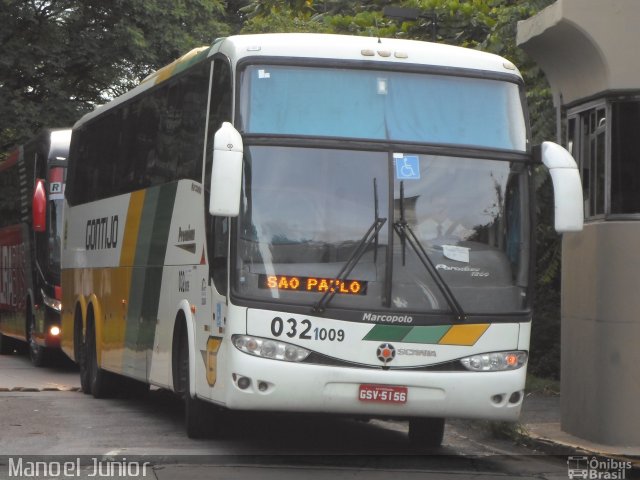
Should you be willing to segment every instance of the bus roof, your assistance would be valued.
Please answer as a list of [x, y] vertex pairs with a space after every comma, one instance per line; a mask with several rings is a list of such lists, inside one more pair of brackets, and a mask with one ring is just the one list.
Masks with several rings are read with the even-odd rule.
[[272, 57], [316, 58], [342, 60], [390, 62], [401, 64], [413, 64], [478, 70], [513, 74], [519, 77], [519, 73], [514, 65], [505, 59], [496, 55], [476, 50], [448, 45], [414, 40], [327, 34], [289, 33], [263, 34], [230, 36], [214, 43], [211, 54], [219, 50], [232, 59], [239, 60], [245, 57], [263, 56]]
[[[45, 128], [26, 142], [13, 148], [8, 154], [5, 160], [0, 162], [0, 171], [7, 169], [16, 164], [20, 155], [20, 149], [28, 149], [30, 148], [41, 149], [38, 151], [46, 153], [48, 161], [56, 160], [61, 161], [66, 160], [72, 131], [71, 129], [57, 129]], [[64, 154], [64, 158], [60, 157]]]
[[217, 39], [212, 46], [196, 48], [164, 67], [146, 77], [138, 86], [121, 96], [83, 116], [73, 127], [76, 128], [104, 112], [126, 101], [181, 72], [203, 59], [219, 52], [230, 58], [234, 68], [241, 59], [249, 57], [272, 57], [362, 61], [385, 63], [433, 66], [447, 68], [461, 68], [486, 72], [508, 74], [519, 80], [521, 75], [513, 63], [497, 55], [471, 49], [435, 43], [412, 40], [327, 34], [299, 33], [273, 33], [265, 34], [238, 35]]

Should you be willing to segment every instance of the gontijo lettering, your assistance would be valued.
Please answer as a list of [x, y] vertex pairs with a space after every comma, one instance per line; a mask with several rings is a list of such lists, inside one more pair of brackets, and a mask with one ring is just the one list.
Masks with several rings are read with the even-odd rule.
[[117, 214], [110, 217], [105, 217], [89, 220], [87, 221], [86, 228], [85, 246], [87, 250], [95, 250], [116, 248], [117, 244], [119, 220]]

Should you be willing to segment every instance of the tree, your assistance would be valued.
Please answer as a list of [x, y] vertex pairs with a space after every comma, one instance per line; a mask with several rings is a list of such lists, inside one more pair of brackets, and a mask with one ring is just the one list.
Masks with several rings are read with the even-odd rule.
[[0, 33], [0, 151], [6, 151], [9, 146], [25, 141], [43, 127], [69, 127], [84, 113], [109, 99], [130, 89], [151, 72], [173, 60], [194, 47], [211, 44], [215, 37], [226, 35], [239, 25], [232, 23], [221, 0], [0, 0], [0, 23], [3, 27]]

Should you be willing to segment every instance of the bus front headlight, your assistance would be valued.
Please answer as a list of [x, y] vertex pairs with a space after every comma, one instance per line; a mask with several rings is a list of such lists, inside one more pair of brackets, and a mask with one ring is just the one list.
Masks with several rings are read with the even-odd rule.
[[509, 351], [505, 352], [495, 352], [475, 355], [463, 358], [459, 361], [469, 370], [474, 371], [499, 371], [514, 370], [520, 368], [525, 365], [528, 357], [527, 352], [523, 351]]
[[300, 362], [306, 359], [311, 352], [308, 350], [298, 346], [274, 340], [244, 335], [232, 335], [232, 342], [236, 348], [245, 353], [260, 357], [293, 362]]
[[43, 301], [47, 306], [57, 311], [57, 312], [61, 312], [62, 306], [62, 304], [60, 300], [53, 298], [49, 297], [41, 288], [41, 293]]

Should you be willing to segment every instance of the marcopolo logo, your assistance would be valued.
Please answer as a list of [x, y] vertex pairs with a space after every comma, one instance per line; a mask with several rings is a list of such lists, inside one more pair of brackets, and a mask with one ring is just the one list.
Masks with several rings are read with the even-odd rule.
[[607, 458], [603, 459], [595, 456], [590, 457], [586, 456], [569, 456], [567, 461], [568, 469], [568, 477], [571, 479], [604, 479], [608, 479], [612, 480], [628, 478], [626, 473], [632, 469], [631, 462]]
[[380, 315], [367, 312], [363, 313], [362, 320], [367, 322], [390, 323], [405, 323], [409, 324], [413, 322], [413, 317], [409, 315]]

